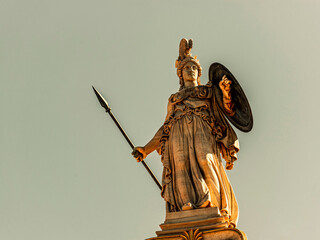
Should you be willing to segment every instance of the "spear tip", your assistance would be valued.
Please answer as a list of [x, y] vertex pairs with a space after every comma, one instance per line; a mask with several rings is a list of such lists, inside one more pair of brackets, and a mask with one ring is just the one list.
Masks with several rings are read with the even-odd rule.
[[111, 109], [108, 104], [107, 102], [103, 97], [93, 85], [92, 87], [102, 107], [106, 109], [106, 111], [110, 111]]

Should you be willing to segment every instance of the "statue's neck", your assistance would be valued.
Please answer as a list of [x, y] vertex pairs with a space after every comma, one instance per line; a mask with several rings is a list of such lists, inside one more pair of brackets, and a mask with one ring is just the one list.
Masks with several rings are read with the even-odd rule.
[[197, 80], [193, 80], [195, 81], [184, 81], [184, 86], [187, 87], [193, 87], [198, 86], [198, 84]]

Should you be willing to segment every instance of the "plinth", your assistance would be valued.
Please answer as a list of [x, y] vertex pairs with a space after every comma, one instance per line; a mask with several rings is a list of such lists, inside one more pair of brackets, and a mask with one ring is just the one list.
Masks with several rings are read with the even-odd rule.
[[246, 235], [241, 231], [230, 226], [228, 217], [221, 215], [218, 208], [204, 208], [202, 209], [197, 209], [185, 211], [175, 212], [169, 212], [166, 214], [166, 218], [163, 224], [160, 224], [161, 231], [156, 232], [157, 236], [146, 240], [247, 240]]

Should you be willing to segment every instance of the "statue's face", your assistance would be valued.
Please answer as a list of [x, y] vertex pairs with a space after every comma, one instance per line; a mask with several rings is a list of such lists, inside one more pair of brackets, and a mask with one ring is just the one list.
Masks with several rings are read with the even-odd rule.
[[194, 81], [198, 79], [198, 68], [196, 64], [192, 62], [189, 62], [185, 64], [182, 70], [182, 76], [184, 81]]

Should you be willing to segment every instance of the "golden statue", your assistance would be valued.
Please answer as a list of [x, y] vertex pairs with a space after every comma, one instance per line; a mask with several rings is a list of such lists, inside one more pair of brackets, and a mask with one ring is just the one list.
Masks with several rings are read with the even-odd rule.
[[177, 74], [180, 81], [180, 90], [169, 97], [166, 117], [164, 123], [151, 140], [143, 147], [135, 147], [132, 153], [139, 163], [149, 154], [155, 150], [160, 154], [163, 165], [162, 186], [161, 195], [166, 202], [167, 213], [209, 208], [217, 208], [222, 216], [228, 220], [227, 227], [235, 227], [238, 220], [238, 205], [234, 193], [223, 166], [222, 157], [226, 162], [226, 169], [232, 169], [237, 158], [236, 154], [239, 150], [238, 138], [226, 118], [241, 130], [247, 132], [251, 130], [253, 121], [249, 104], [240, 86], [232, 74], [222, 65], [218, 63], [212, 64], [209, 71], [209, 82], [205, 85], [201, 85], [200, 80], [202, 69], [197, 57], [191, 56], [192, 40], [182, 39], [179, 48], [179, 55], [176, 61]]

